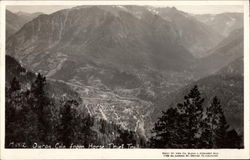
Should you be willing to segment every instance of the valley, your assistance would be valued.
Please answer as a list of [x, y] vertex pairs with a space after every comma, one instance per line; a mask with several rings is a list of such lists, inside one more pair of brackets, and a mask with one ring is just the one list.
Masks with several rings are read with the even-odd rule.
[[[241, 135], [243, 131], [243, 22], [243, 14], [236, 14], [237, 25], [222, 25], [219, 20], [212, 22], [206, 19], [206, 15], [194, 15], [179, 10], [174, 7], [158, 8], [147, 6], [79, 6], [58, 11], [51, 14], [42, 14], [27, 22], [14, 33], [8, 27], [6, 31], [13, 34], [6, 40], [6, 54], [14, 58], [25, 68], [34, 73], [40, 73], [55, 85], [59, 83], [67, 86], [76, 93], [80, 104], [80, 111], [85, 112], [98, 119], [102, 119], [119, 125], [123, 128], [137, 133], [146, 139], [152, 136], [151, 130], [161, 113], [184, 99], [184, 95], [195, 85], [199, 85], [202, 95], [209, 99], [204, 103], [207, 107], [212, 97], [216, 95], [221, 99], [225, 115], [229, 123]], [[224, 18], [214, 14], [213, 17], [219, 17], [226, 23], [232, 23], [229, 17]], [[60, 95], [68, 96], [68, 89], [60, 91]], [[219, 26], [226, 32], [220, 33]], [[234, 115], [235, 111], [239, 114]]]

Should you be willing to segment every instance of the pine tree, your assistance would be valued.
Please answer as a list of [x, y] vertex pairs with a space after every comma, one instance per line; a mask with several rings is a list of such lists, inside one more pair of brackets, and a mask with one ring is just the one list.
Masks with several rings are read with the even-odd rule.
[[84, 141], [83, 143], [86, 148], [90, 147], [89, 146], [89, 144], [93, 143], [95, 140], [95, 135], [96, 133], [91, 130], [91, 128], [94, 124], [94, 118], [92, 117], [89, 114], [85, 117], [84, 117], [83, 121], [82, 119], [83, 126], [81, 130], [81, 131], [83, 134], [83, 141]]
[[13, 133], [15, 129], [16, 126], [14, 125], [17, 123], [15, 123], [17, 111], [15, 106], [16, 106], [13, 99], [11, 98], [13, 97], [11, 91], [11, 89], [7, 88], [5, 88], [5, 120], [5, 147], [10, 147], [9, 144], [14, 141], [15, 141], [15, 134]]
[[184, 102], [177, 105], [177, 108], [171, 108], [164, 112], [163, 114], [155, 124], [153, 130], [153, 134], [155, 134], [151, 139], [151, 147], [162, 148], [198, 148], [200, 142], [202, 121], [203, 115], [203, 109], [202, 105], [204, 100], [201, 96], [197, 86], [193, 86], [195, 87], [191, 90], [188, 95], [184, 97]]
[[233, 129], [228, 131], [226, 136], [226, 140], [224, 144], [225, 144], [225, 148], [243, 148], [242, 143], [241, 145], [242, 141], [242, 137], [239, 136], [237, 132]]
[[69, 148], [71, 144], [74, 140], [75, 128], [76, 126], [75, 121], [76, 113], [75, 106], [79, 106], [78, 105], [77, 101], [73, 100], [68, 100], [64, 105], [62, 108], [61, 113], [61, 123], [59, 133], [59, 138], [63, 143], [66, 147], [67, 148]]
[[31, 88], [30, 104], [35, 113], [37, 114], [38, 118], [38, 124], [37, 124], [39, 132], [39, 143], [45, 143], [48, 141], [47, 138], [48, 130], [50, 126], [49, 121], [50, 120], [49, 115], [49, 108], [50, 101], [45, 92], [46, 78], [39, 73], [36, 78], [36, 80], [32, 83]]
[[107, 126], [108, 127], [106, 122], [104, 122], [106, 121], [102, 119], [99, 121], [100, 125], [100, 132], [103, 134], [107, 133], [107, 128], [108, 130]]
[[28, 91], [21, 91], [17, 90], [11, 93], [10, 94], [10, 90], [6, 90], [6, 143], [6, 147], [9, 147], [10, 142], [18, 143], [19, 142], [23, 143], [24, 141], [26, 144], [26, 146], [31, 147], [34, 142], [38, 142], [38, 138], [39, 134], [37, 127], [37, 116], [32, 110], [28, 102], [29, 96], [27, 96]]
[[21, 89], [20, 83], [19, 82], [16, 78], [15, 76], [10, 83], [11, 87], [10, 85], [10, 92], [13, 92]]
[[178, 110], [180, 114], [179, 121], [179, 128], [180, 126], [179, 133], [180, 133], [182, 137], [182, 141], [181, 141], [183, 149], [184, 148], [197, 148], [199, 147], [201, 132], [200, 134], [200, 129], [203, 116], [203, 106], [204, 99], [202, 98], [197, 86], [195, 85], [188, 95], [184, 97], [184, 103], [179, 103], [177, 106]]
[[229, 126], [226, 121], [226, 119], [223, 112], [222, 107], [218, 98], [215, 96], [212, 101], [212, 102], [206, 111], [206, 116], [204, 120], [204, 124], [205, 124], [203, 128], [204, 129], [202, 138], [206, 139], [206, 148], [225, 148], [227, 144], [226, 145], [227, 137], [227, 131], [229, 127]]
[[32, 91], [37, 97], [42, 96], [45, 94], [44, 87], [46, 84], [46, 77], [42, 76], [39, 72], [34, 83], [32, 83]]
[[[217, 114], [216, 119], [214, 121], [218, 120], [217, 121], [217, 125], [213, 131], [214, 131], [214, 135], [211, 135], [215, 138], [214, 142], [215, 141], [214, 147], [219, 148], [225, 148], [227, 144], [226, 145], [227, 137], [227, 131], [229, 127], [229, 125], [228, 125], [220, 104], [220, 102], [217, 97], [214, 97], [212, 105], [213, 105], [215, 109], [214, 114]], [[214, 122], [215, 123], [216, 125], [216, 122]]]
[[203, 131], [202, 136], [203, 142], [203, 146], [201, 147], [208, 148], [214, 148], [215, 146], [215, 129], [218, 124], [218, 116], [219, 110], [218, 110], [220, 107], [220, 103], [216, 96], [214, 97], [212, 102], [209, 107], [207, 107], [205, 116], [206, 116], [203, 121], [203, 127], [202, 125]]
[[22, 101], [22, 108], [16, 117], [17, 117], [18, 124], [17, 128], [21, 128], [23, 129], [19, 129], [19, 136], [18, 136], [20, 140], [25, 142], [27, 146], [31, 146], [30, 147], [36, 142], [39, 143], [40, 141], [40, 131], [37, 125], [39, 120], [37, 115], [31, 108], [28, 103], [28, 99], [26, 95], [26, 93], [25, 93], [21, 96], [23, 96]]
[[151, 139], [151, 147], [156, 148], [175, 148], [178, 146], [178, 142], [179, 136], [177, 131], [178, 123], [178, 119], [179, 115], [176, 108], [171, 108], [166, 111], [167, 112], [162, 112], [162, 117], [159, 118], [154, 127], [152, 131], [152, 132], [154, 135]]

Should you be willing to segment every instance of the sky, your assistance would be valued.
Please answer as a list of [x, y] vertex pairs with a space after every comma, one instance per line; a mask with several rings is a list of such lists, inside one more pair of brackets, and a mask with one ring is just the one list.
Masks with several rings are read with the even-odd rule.
[[[181, 10], [185, 12], [196, 14], [216, 14], [226, 12], [243, 12], [243, 6], [221, 5], [202, 5], [204, 6], [196, 5], [197, 6], [192, 5], [188, 5], [182, 6], [183, 5], [179, 5], [177, 6], [173, 6], [175, 7], [179, 10]], [[23, 12], [33, 13], [36, 12], [42, 12], [48, 14], [50, 14], [59, 10], [69, 8], [75, 7], [75, 5], [68, 6], [63, 6], [57, 5], [59, 6], [53, 5], [55, 6], [42, 5], [38, 5], [40, 6], [7, 6], [7, 9], [15, 13], [20, 11]], [[168, 7], [174, 7], [172, 6], [165, 6]]]
[[226, 12], [243, 12], [244, 7], [239, 5], [240, 6], [223, 5], [211, 5], [203, 6], [199, 6], [195, 5], [197, 6], [177, 6], [175, 7], [179, 10], [181, 10], [185, 12], [196, 14], [216, 14]]
[[55, 12], [62, 9], [70, 8], [75, 7], [75, 5], [70, 6], [66, 5], [68, 6], [61, 5], [60, 7], [60, 5], [56, 6], [57, 5], [51, 6], [46, 5], [32, 6], [27, 6], [21, 5], [23, 6], [6, 6], [6, 8], [12, 12], [16, 13], [17, 12], [21, 11], [22, 12], [34, 13], [35, 12], [42, 12], [48, 14]]

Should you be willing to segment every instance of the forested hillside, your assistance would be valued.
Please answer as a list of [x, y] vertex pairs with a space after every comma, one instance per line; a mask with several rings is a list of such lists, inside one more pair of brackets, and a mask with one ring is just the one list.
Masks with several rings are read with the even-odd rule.
[[6, 74], [6, 110], [5, 114], [6, 118], [6, 136], [5, 147], [10, 148], [26, 148], [35, 147], [48, 148], [57, 146], [62, 148], [77, 147], [85, 148], [116, 147], [128, 148], [129, 147], [141, 147], [145, 146], [145, 140], [134, 132], [124, 129], [116, 124], [110, 123], [102, 119], [97, 119], [91, 116], [85, 111], [81, 109], [81, 102], [76, 93], [70, 90], [67, 86], [61, 87], [61, 84], [53, 85], [57, 82], [51, 83], [40, 73], [35, 74], [26, 70], [13, 58], [9, 56], [5, 56], [8, 66]]
[[184, 101], [176, 105], [171, 107], [165, 111], [162, 112], [162, 115], [155, 124], [155, 125], [152, 131], [153, 135], [150, 140], [150, 146], [154, 148], [217, 148], [243, 148], [243, 137], [238, 134], [235, 130], [228, 125], [226, 117], [224, 115], [224, 111], [220, 101], [217, 96], [211, 97], [206, 97], [206, 99], [210, 98], [209, 105], [205, 105], [205, 98], [201, 94], [196, 84], [184, 97]]

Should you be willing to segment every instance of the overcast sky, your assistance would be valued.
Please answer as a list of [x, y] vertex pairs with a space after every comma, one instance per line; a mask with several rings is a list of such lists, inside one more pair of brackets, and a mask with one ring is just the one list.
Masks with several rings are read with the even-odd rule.
[[[189, 13], [198, 14], [205, 14], [209, 13], [210, 14], [214, 14], [226, 12], [243, 12], [243, 6], [239, 6], [223, 5], [205, 5], [201, 6], [199, 5], [193, 6], [189, 5], [183, 6], [177, 5], [179, 6], [174, 6], [178, 9]], [[7, 9], [13, 12], [19, 12], [19, 11], [32, 13], [37, 12], [42, 12], [48, 14], [52, 13], [59, 10], [67, 8], [71, 8], [75, 6], [52, 6], [40, 5], [38, 6], [7, 6]], [[170, 6], [168, 7], [173, 7], [171, 6]]]

